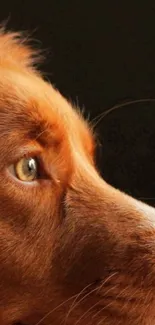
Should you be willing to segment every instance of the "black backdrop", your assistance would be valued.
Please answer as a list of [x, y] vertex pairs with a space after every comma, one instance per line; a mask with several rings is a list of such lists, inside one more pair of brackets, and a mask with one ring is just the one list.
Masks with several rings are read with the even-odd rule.
[[[14, 0], [5, 1], [1, 4], [0, 17], [1, 22], [9, 17], [8, 27], [15, 30], [27, 30], [33, 33], [33, 38], [38, 39], [37, 45], [44, 48], [48, 54], [47, 61], [42, 66], [48, 77], [66, 97], [71, 99], [85, 109], [86, 116], [90, 113], [91, 120], [114, 105], [131, 100], [135, 100], [143, 98], [155, 98], [155, 1], [118, 1], [66, 0], [36, 1]], [[144, 102], [130, 105], [117, 109], [105, 117], [97, 124], [96, 128], [101, 144], [98, 156], [98, 164], [102, 174], [108, 182], [134, 196], [155, 205], [155, 103]]]

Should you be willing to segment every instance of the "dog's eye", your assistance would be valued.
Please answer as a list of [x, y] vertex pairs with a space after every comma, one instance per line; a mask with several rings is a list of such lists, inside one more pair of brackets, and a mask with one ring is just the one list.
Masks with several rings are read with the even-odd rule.
[[31, 182], [38, 178], [38, 163], [36, 158], [28, 157], [30, 158], [23, 158], [16, 163], [13, 167], [14, 167], [14, 171], [15, 175], [18, 179], [22, 181]]

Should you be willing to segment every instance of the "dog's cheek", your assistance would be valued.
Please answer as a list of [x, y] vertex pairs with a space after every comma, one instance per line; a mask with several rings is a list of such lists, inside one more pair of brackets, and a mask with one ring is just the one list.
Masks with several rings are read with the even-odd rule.
[[[16, 289], [16, 287], [29, 285], [39, 287], [44, 284], [44, 280], [48, 278], [51, 266], [52, 259], [53, 243], [55, 240], [55, 232], [57, 216], [56, 211], [52, 211], [50, 204], [45, 206], [40, 205], [39, 211], [25, 210], [24, 212], [17, 210], [13, 217], [11, 213], [14, 209], [10, 210], [6, 207], [7, 211], [6, 220], [3, 208], [3, 216], [0, 221], [0, 260], [1, 268], [0, 275], [3, 280], [3, 285], [5, 281], [6, 287], [10, 285]], [[2, 212], [1, 208], [0, 212]]]
[[74, 220], [74, 218], [66, 218], [63, 223], [62, 230], [60, 226], [56, 247], [54, 248], [53, 268], [54, 276], [56, 280], [56, 283], [61, 284], [62, 290], [66, 291], [70, 290], [70, 294], [75, 294], [81, 290], [86, 286], [94, 283], [99, 281], [108, 275], [112, 271], [115, 266], [115, 241], [111, 239], [106, 231], [106, 229], [101, 233], [99, 229], [88, 222], [85, 223], [81, 220]]

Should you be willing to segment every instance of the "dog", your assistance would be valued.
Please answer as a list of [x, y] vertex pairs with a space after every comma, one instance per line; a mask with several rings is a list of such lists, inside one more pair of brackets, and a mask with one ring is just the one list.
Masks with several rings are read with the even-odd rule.
[[88, 122], [83, 119], [80, 112], [73, 107], [42, 75], [35, 66], [37, 58], [35, 52], [18, 34], [1, 29], [0, 36], [0, 325], [7, 325], [115, 325], [155, 325], [155, 209], [123, 193], [109, 185], [102, 179], [96, 167], [95, 158], [95, 137], [92, 129]]

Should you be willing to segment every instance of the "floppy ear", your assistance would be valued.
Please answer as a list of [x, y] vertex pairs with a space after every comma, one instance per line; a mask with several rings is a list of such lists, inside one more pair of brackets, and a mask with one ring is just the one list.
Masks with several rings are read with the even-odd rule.
[[22, 33], [10, 32], [5, 31], [5, 27], [1, 27], [0, 30], [0, 64], [3, 64], [8, 63], [6, 64], [17, 66], [29, 68], [33, 68], [36, 63], [40, 62], [41, 56], [39, 51], [37, 50], [32, 49], [30, 45], [28, 43], [28, 39], [23, 37]]

